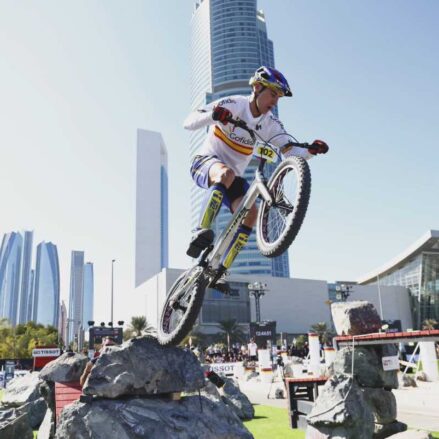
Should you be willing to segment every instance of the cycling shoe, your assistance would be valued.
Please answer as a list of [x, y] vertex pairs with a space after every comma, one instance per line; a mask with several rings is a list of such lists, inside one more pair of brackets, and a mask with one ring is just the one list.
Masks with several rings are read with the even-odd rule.
[[214, 233], [212, 229], [197, 229], [192, 237], [189, 247], [186, 253], [189, 256], [193, 258], [198, 258], [203, 250], [207, 248], [213, 242], [214, 238]]

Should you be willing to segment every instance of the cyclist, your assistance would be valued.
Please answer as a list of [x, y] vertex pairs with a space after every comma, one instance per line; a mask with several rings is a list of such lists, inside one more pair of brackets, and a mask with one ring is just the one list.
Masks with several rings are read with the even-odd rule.
[[[211, 226], [223, 203], [233, 212], [250, 186], [242, 176], [251, 159], [255, 142], [247, 131], [229, 124], [229, 118], [244, 120], [248, 127], [257, 131], [265, 139], [272, 139], [270, 142], [281, 148], [283, 156], [296, 155], [307, 159], [316, 154], [325, 154], [328, 150], [327, 143], [316, 139], [308, 150], [291, 146], [289, 137], [281, 135], [286, 133], [281, 122], [271, 112], [277, 104], [280, 97], [286, 96], [291, 97], [292, 93], [286, 78], [278, 71], [273, 68], [261, 66], [249, 80], [253, 93], [249, 96], [236, 95], [219, 99], [191, 113], [184, 122], [184, 128], [192, 130], [210, 126], [205, 140], [200, 152], [192, 159], [191, 174], [196, 185], [207, 190], [201, 210], [199, 223], [191, 240], [187, 253], [190, 257], [197, 258], [205, 248], [213, 242], [214, 236]], [[223, 275], [230, 267], [241, 249], [245, 246], [256, 220], [257, 210], [254, 204], [243, 221], [222, 258], [220, 270]], [[229, 287], [222, 277], [212, 286], [226, 293]]]

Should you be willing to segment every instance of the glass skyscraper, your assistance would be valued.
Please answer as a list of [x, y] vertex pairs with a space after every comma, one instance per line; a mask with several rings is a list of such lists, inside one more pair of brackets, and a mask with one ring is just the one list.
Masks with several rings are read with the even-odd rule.
[[[264, 65], [274, 67], [273, 42], [268, 39], [264, 13], [257, 11], [256, 0], [197, 0], [191, 23], [192, 32], [191, 43], [191, 111], [196, 109], [219, 98], [236, 94], [249, 95], [251, 91], [248, 81], [258, 67]], [[289, 277], [288, 253], [276, 258], [269, 259], [262, 256], [257, 247], [255, 234], [253, 232], [247, 245], [239, 255], [230, 271], [237, 274], [259, 274], [283, 277]], [[205, 192], [194, 185], [191, 189], [191, 221], [193, 229], [197, 226], [201, 202]], [[196, 155], [206, 136], [206, 130], [198, 130], [190, 133], [190, 156]], [[230, 219], [230, 213], [223, 206], [213, 227], [217, 236]], [[245, 172], [244, 177], [252, 181], [257, 161], [253, 161]]]
[[33, 233], [32, 231], [24, 231], [24, 239], [22, 255], [21, 268], [20, 290], [18, 308], [18, 323], [25, 323], [28, 321], [32, 320], [31, 312], [32, 310], [32, 295], [31, 272], [32, 255]]
[[38, 323], [45, 325], [51, 325], [57, 328], [59, 316], [60, 289], [59, 263], [57, 249], [56, 245], [50, 242], [41, 242], [37, 247], [37, 254], [35, 274], [34, 293], [33, 307], [35, 311], [34, 319]]
[[14, 327], [18, 321], [18, 306], [20, 287], [21, 258], [22, 254], [23, 239], [20, 233], [14, 232], [10, 232], [3, 236], [2, 244], [0, 250], [0, 318], [7, 318]]
[[372, 284], [377, 286], [400, 285], [408, 288], [414, 329], [422, 329], [423, 322], [427, 319], [433, 319], [439, 322], [439, 230], [431, 230], [399, 255], [383, 266], [376, 270], [364, 276], [358, 280], [359, 284], [367, 285]]
[[84, 251], [72, 251], [71, 256], [70, 290], [69, 301], [69, 312], [67, 324], [68, 328], [67, 334], [68, 336], [67, 345], [71, 342], [75, 340], [75, 335], [79, 335], [84, 326], [82, 318], [83, 318], [83, 300], [84, 296], [83, 294], [84, 272]]

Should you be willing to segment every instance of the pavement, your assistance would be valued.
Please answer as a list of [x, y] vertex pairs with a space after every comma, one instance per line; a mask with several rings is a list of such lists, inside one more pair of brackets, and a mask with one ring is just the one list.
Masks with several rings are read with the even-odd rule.
[[[397, 402], [397, 420], [403, 422], [410, 428], [439, 432], [439, 382], [418, 382], [418, 387], [402, 387], [393, 391]], [[249, 381], [239, 380], [239, 385], [241, 390], [249, 399], [254, 404], [259, 404], [288, 409], [288, 402], [286, 392], [280, 378], [276, 378], [273, 384], [258, 381], [258, 378], [253, 378]], [[275, 392], [277, 388], [284, 389], [285, 399], [275, 399]]]

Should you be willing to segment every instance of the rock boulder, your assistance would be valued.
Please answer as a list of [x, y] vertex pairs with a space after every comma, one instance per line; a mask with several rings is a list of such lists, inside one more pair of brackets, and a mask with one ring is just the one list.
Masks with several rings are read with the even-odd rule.
[[153, 395], [177, 392], [189, 392], [197, 390], [204, 386], [204, 373], [196, 357], [192, 352], [183, 350], [177, 347], [162, 347], [154, 337], [146, 336], [130, 340], [121, 346], [115, 346], [107, 347], [97, 360], [83, 388], [83, 393], [108, 398], [116, 398], [129, 395]]
[[371, 439], [374, 427], [374, 420], [372, 412], [370, 408], [362, 396], [361, 390], [357, 383], [349, 375], [339, 374], [331, 377], [322, 388], [316, 401], [310, 413], [307, 417], [307, 422], [322, 434], [331, 435], [328, 437], [341, 437], [349, 439]]
[[56, 359], [46, 364], [40, 372], [40, 378], [46, 381], [58, 382], [63, 383], [68, 382], [79, 381], [80, 378], [89, 359], [84, 355], [72, 352], [66, 352]]
[[0, 409], [3, 408], [19, 407], [29, 402], [37, 400], [40, 396], [40, 386], [44, 383], [40, 380], [37, 372], [15, 378], [9, 383], [4, 393], [3, 398], [0, 404]]
[[377, 332], [381, 327], [381, 320], [375, 308], [371, 303], [364, 301], [352, 301], [348, 302], [336, 302], [331, 305], [331, 310], [333, 319], [337, 334], [340, 335], [357, 335]]
[[218, 404], [208, 398], [195, 396], [187, 396], [178, 401], [173, 401], [156, 398], [125, 398], [121, 400], [97, 400], [88, 405], [78, 401], [66, 407], [62, 412], [55, 436], [58, 439], [106, 439], [110, 438], [125, 439], [239, 439], [249, 439], [254, 438], [228, 406], [224, 404]]
[[[387, 371], [383, 370], [381, 355], [381, 349], [378, 353], [379, 348], [367, 347], [360, 347], [356, 346], [354, 350], [354, 375], [360, 386], [368, 387], [394, 389], [398, 388], [397, 370]], [[334, 360], [329, 369], [331, 374], [345, 373], [350, 374], [352, 370], [352, 346], [341, 348], [337, 353]]]
[[240, 389], [238, 384], [234, 380], [229, 378], [223, 377], [225, 381], [224, 385], [221, 389], [223, 393], [223, 401], [232, 408], [239, 418], [245, 420], [249, 420], [254, 418], [254, 408], [248, 398]]

